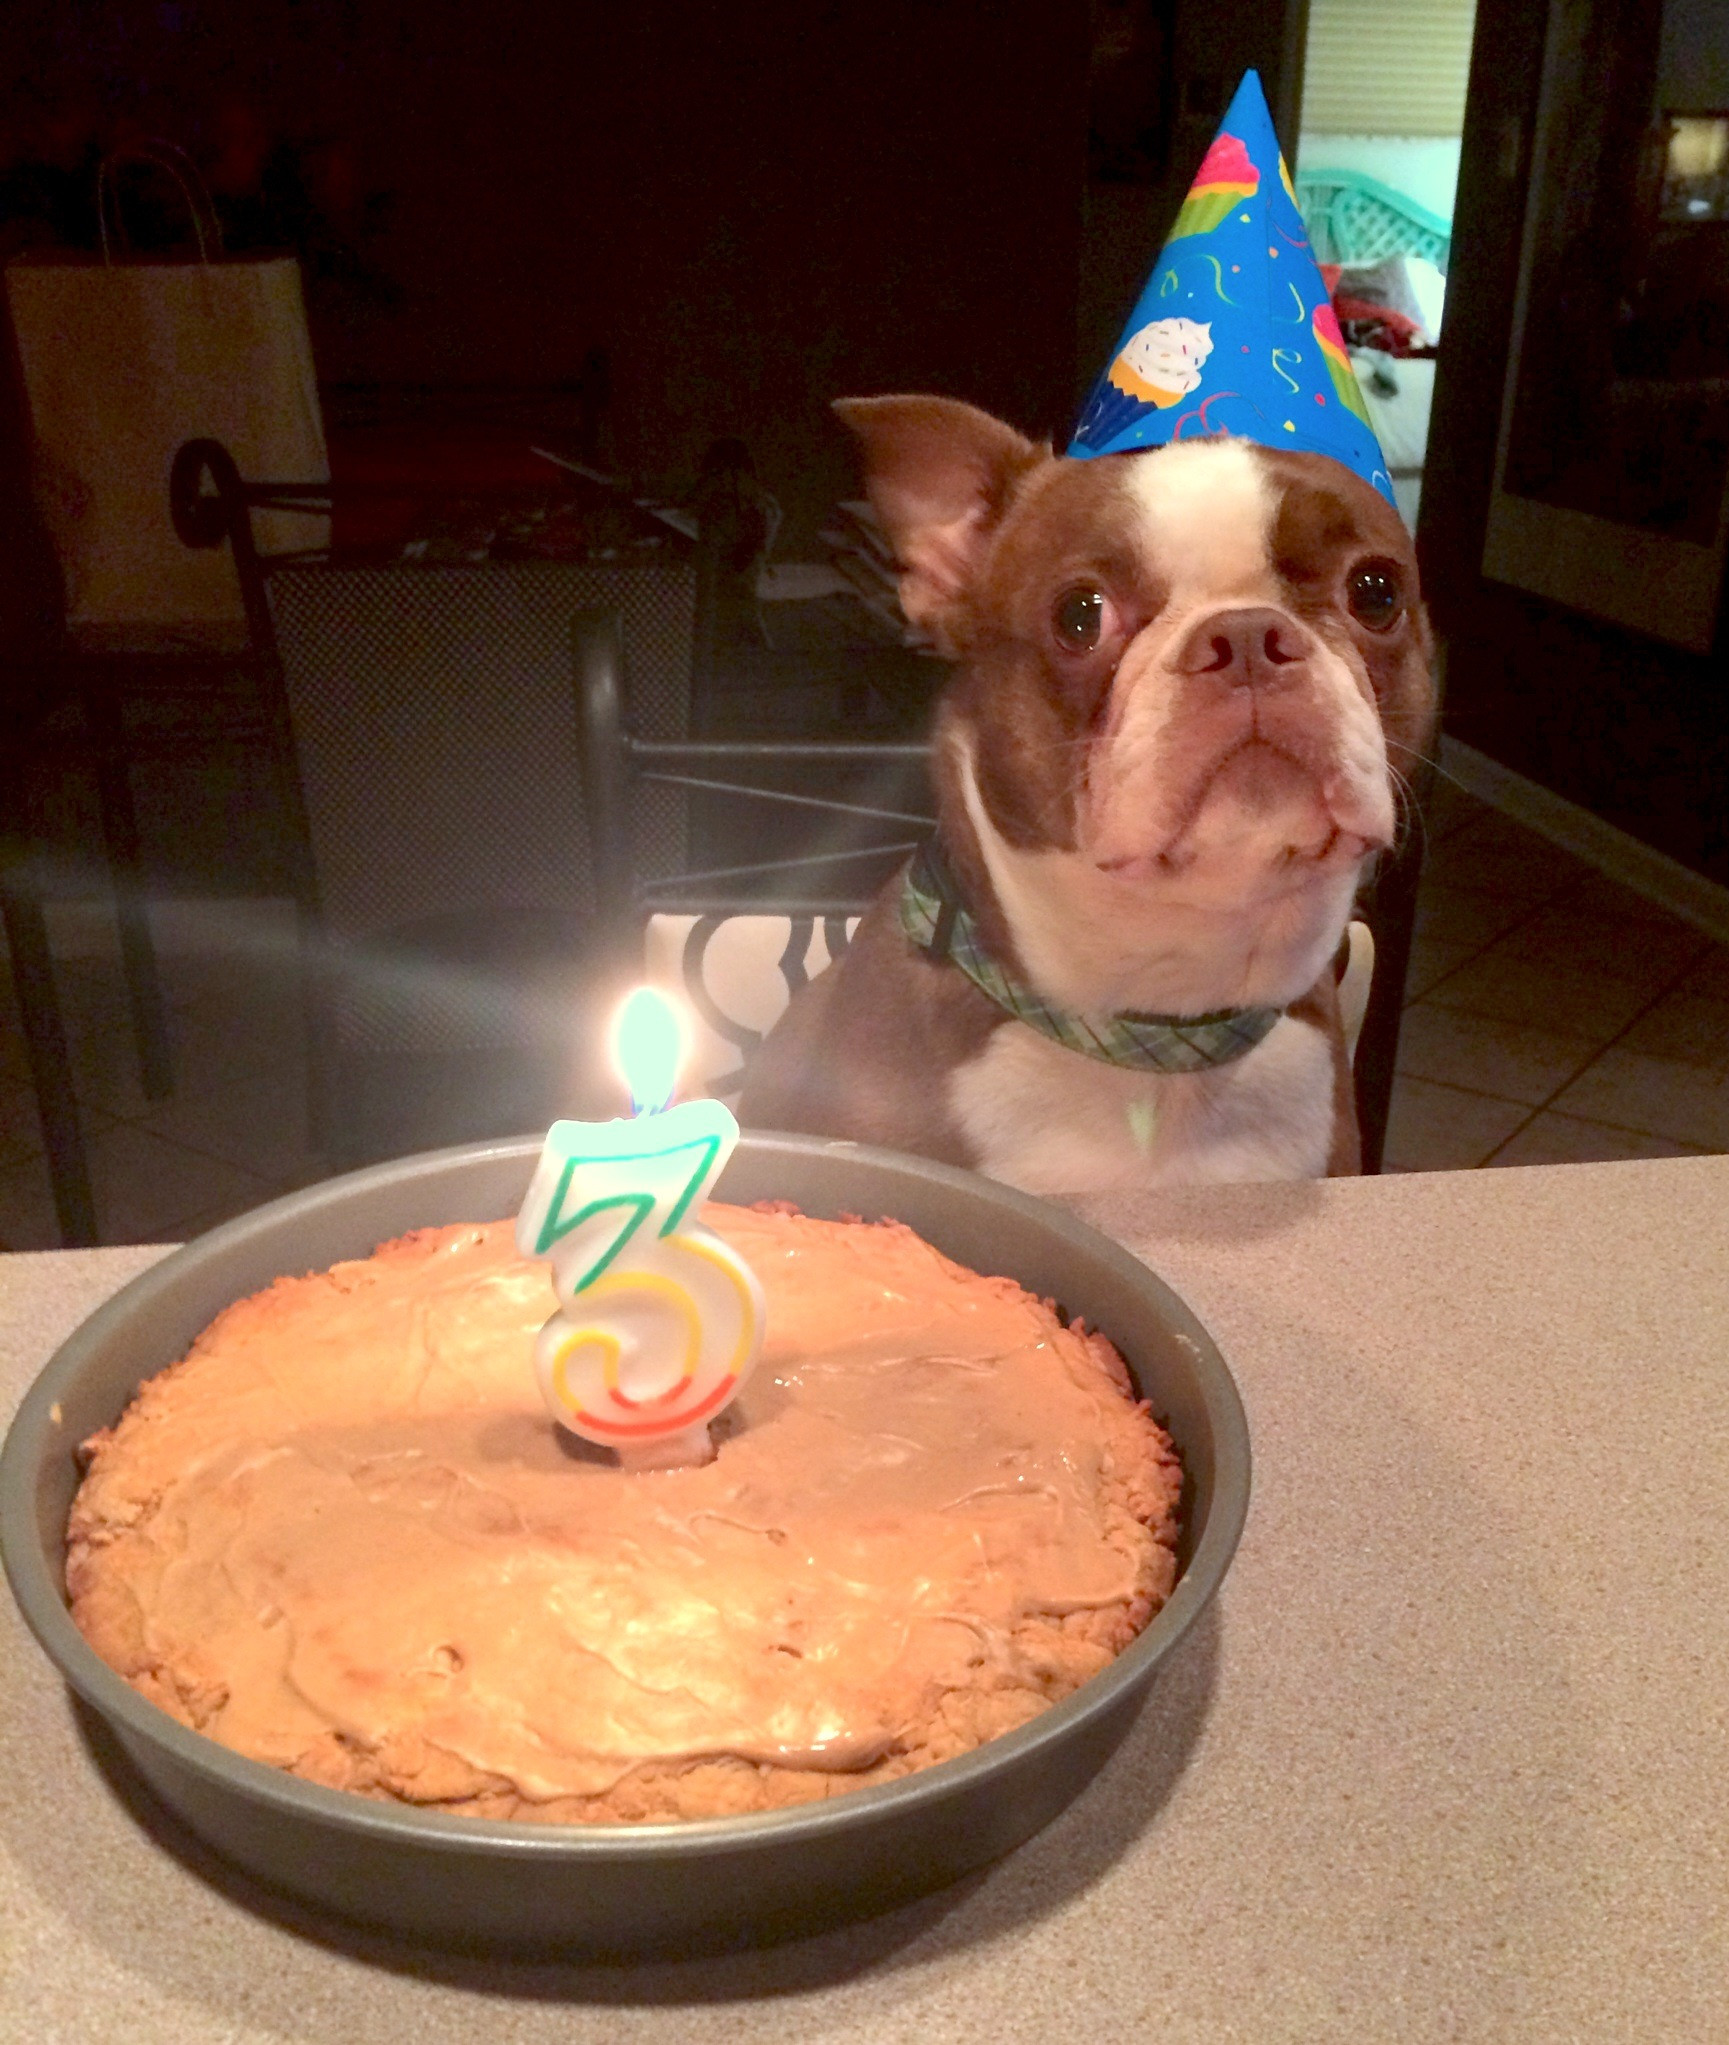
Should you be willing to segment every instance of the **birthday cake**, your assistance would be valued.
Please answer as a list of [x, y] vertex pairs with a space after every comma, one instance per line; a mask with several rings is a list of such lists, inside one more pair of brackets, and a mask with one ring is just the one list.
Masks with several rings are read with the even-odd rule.
[[1007, 1280], [962, 1270], [905, 1228], [716, 1206], [704, 1218], [758, 1272], [768, 1303], [768, 1338], [757, 1371], [714, 1429], [720, 1452], [707, 1466], [633, 1474], [553, 1425], [526, 1359], [553, 1302], [546, 1265], [519, 1256], [507, 1222], [419, 1231], [325, 1272], [282, 1280], [223, 1312], [180, 1362], [145, 1384], [119, 1423], [92, 1440], [69, 1528], [67, 1587], [76, 1622], [105, 1661], [176, 1719], [251, 1757], [335, 1788], [481, 1817], [588, 1823], [694, 1819], [780, 1807], [898, 1778], [1004, 1734], [1070, 1693], [1129, 1644], [1170, 1593], [1181, 1473], [1170, 1441], [1136, 1400], [1114, 1349]]

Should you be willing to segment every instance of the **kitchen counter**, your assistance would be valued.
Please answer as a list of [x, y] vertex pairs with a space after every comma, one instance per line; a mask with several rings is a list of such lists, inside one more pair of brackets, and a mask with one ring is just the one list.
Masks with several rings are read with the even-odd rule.
[[[530, 1963], [425, 1952], [305, 1914], [223, 1869], [150, 1805], [0, 1598], [0, 2040], [73, 2045], [431, 2045], [833, 2040], [920, 2045], [1010, 2040], [1591, 2040], [1723, 2041], [1729, 2028], [1729, 1156], [1090, 1199], [1074, 1204], [1165, 1274], [1216, 1336], [1244, 1393], [1256, 1458], [1246, 1537], [1216, 1607], [1189, 1637], [1122, 1749], [1064, 1817], [998, 1869], [871, 1923], [764, 1952], [636, 1967]], [[136, 1248], [0, 1258], [0, 1388], [5, 1411], [78, 1319], [162, 1251]]]

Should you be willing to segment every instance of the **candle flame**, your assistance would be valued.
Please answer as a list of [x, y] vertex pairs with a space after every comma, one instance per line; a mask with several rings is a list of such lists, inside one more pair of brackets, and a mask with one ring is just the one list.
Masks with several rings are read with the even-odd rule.
[[650, 985], [636, 988], [620, 1006], [613, 1028], [613, 1059], [631, 1095], [634, 1114], [664, 1110], [671, 1099], [687, 1047], [687, 1025], [683, 1013], [662, 991]]

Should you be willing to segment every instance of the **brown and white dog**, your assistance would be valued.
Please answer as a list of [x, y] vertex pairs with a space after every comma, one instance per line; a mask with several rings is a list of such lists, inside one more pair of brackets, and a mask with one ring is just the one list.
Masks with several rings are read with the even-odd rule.
[[1034, 1192], [1318, 1176], [1357, 1170], [1359, 1144], [1332, 967], [1366, 861], [1396, 835], [1398, 763], [1414, 763], [1431, 718], [1430, 641], [1413, 549], [1398, 516], [1367, 483], [1328, 458], [1214, 438], [1089, 460], [1060, 458], [970, 405], [911, 395], [846, 401], [835, 408], [864, 444], [870, 498], [898, 553], [904, 609], [957, 664], [937, 716], [933, 761], [942, 849], [985, 951], [1042, 1003], [1085, 1019], [1135, 1012], [1182, 1018], [1256, 1007], [1284, 1011], [1248, 1053], [1200, 1072], [1172, 1074], [1104, 1063], [1026, 1025], [960, 970], [902, 933], [899, 881], [877, 899], [841, 962], [802, 990], [753, 1063], [742, 1103], [745, 1121], [879, 1143], [965, 1164]]

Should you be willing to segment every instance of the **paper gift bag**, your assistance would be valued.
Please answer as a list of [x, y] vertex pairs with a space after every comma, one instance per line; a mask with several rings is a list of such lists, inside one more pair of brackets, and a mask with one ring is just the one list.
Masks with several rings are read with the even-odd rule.
[[[298, 263], [292, 258], [224, 260], [206, 197], [188, 180], [189, 165], [151, 155], [187, 192], [202, 258], [197, 261], [113, 260], [109, 206], [103, 205], [104, 260], [17, 261], [6, 270], [6, 283], [33, 431], [38, 502], [61, 563], [71, 627], [235, 624], [244, 619], [237, 579], [227, 550], [193, 550], [180, 543], [169, 517], [168, 478], [176, 450], [190, 438], [222, 441], [248, 480], [326, 482], [329, 472]], [[322, 515], [270, 511], [254, 515], [261, 553], [326, 546], [329, 520]]]

